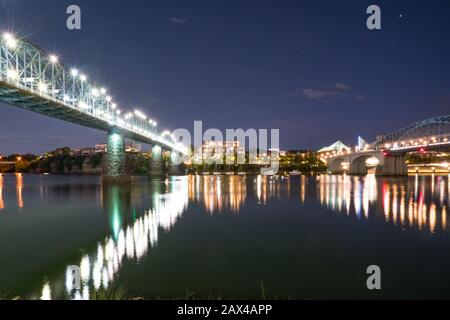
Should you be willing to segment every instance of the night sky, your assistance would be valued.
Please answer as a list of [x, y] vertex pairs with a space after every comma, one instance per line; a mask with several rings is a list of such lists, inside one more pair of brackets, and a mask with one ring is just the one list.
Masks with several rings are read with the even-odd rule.
[[[317, 0], [275, 1], [259, 0], [185, 1], [29, 0], [0, 0], [0, 30], [10, 30], [59, 55], [61, 61], [70, 66], [75, 66], [106, 87], [123, 109], [140, 108], [168, 129], [185, 128], [192, 130], [193, 120], [203, 120], [205, 128], [279, 128], [281, 132], [280, 143], [282, 149], [320, 148], [340, 139], [354, 145], [358, 135], [372, 142], [376, 134], [389, 132], [416, 121], [450, 113], [450, 0], [382, 1]], [[38, 154], [61, 146], [82, 147], [106, 142], [105, 133], [67, 123], [0, 103], [0, 154], [32, 152]], [[82, 31], [71, 31], [66, 28], [66, 7], [77, 3], [82, 9]], [[382, 31], [369, 31], [366, 27], [366, 8], [372, 4], [380, 5], [382, 12]]]

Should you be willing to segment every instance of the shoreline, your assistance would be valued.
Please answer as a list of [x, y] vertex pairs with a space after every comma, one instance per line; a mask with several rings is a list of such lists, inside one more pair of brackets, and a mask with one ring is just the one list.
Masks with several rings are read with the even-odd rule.
[[[0, 171], [0, 176], [11, 175], [15, 175], [19, 174], [21, 175], [44, 176], [56, 176], [97, 177], [101, 178], [102, 174], [92, 173], [44, 173], [22, 172], [13, 172], [1, 173]], [[202, 173], [171, 174], [164, 174], [158, 177], [194, 176], [258, 176], [262, 174], [253, 172], [243, 173], [210, 173], [204, 172]], [[397, 177], [429, 176], [450, 176], [450, 172], [442, 170], [435, 170], [434, 172], [429, 170], [423, 171], [408, 170], [408, 175], [400, 176], [384, 176], [380, 175], [375, 177]], [[274, 175], [266, 175], [270, 177], [273, 176], [275, 177], [280, 176], [285, 177], [308, 176], [318, 176], [323, 175], [340, 176], [345, 174], [332, 174], [327, 172], [310, 173], [297, 173], [293, 174], [289, 172], [284, 172]], [[132, 175], [131, 178], [136, 178], [151, 177], [150, 175]], [[354, 175], [346, 174], [344, 175], [351, 176], [357, 176], [364, 177], [370, 174], [365, 175]]]

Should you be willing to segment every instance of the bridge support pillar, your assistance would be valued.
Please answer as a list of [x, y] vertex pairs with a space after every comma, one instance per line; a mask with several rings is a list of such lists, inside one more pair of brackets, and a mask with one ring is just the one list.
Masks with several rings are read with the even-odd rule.
[[127, 169], [126, 160], [125, 145], [125, 141], [123, 136], [115, 132], [111, 132], [108, 136], [107, 148], [107, 152], [103, 160], [103, 170], [102, 181], [109, 183], [114, 183], [131, 182], [131, 175]]
[[172, 150], [170, 156], [170, 161], [169, 165], [168, 172], [170, 175], [180, 175], [185, 173], [184, 170], [184, 165], [180, 156], [178, 152]]
[[150, 175], [153, 176], [161, 176], [165, 174], [165, 168], [163, 156], [162, 152], [162, 148], [158, 145], [154, 145], [156, 146], [153, 146], [152, 151], [150, 163]]
[[349, 174], [352, 175], [362, 176], [366, 175], [368, 171], [364, 161], [363, 163], [354, 164], [350, 165], [350, 167]]
[[377, 168], [377, 175], [388, 176], [404, 176], [408, 175], [408, 171], [407, 166], [405, 162], [405, 154], [390, 154], [385, 156], [383, 165]]

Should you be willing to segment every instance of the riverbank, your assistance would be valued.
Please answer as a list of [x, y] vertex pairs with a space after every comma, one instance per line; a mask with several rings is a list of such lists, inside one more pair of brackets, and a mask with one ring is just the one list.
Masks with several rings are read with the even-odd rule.
[[450, 168], [449, 164], [434, 163], [436, 164], [430, 163], [432, 164], [414, 164], [408, 165], [408, 174], [411, 175], [417, 175], [415, 174], [424, 175], [449, 175], [450, 173]]

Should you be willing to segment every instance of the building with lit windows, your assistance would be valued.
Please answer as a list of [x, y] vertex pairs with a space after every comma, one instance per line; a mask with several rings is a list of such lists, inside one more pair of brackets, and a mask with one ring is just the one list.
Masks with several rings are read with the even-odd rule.
[[218, 161], [220, 156], [224, 157], [227, 155], [233, 155], [236, 157], [240, 155], [245, 155], [245, 147], [240, 145], [240, 141], [204, 141], [202, 146], [196, 150], [196, 152], [194, 155], [194, 160], [198, 160], [201, 155], [203, 161], [206, 160], [206, 157], [210, 157]]

